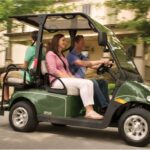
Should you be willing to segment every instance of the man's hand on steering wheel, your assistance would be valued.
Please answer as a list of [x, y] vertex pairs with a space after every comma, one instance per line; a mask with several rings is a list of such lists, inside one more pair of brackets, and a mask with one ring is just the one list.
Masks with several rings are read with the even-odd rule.
[[106, 59], [103, 59], [105, 60], [101, 60], [104, 62], [97, 68], [97, 74], [104, 74], [104, 73], [109, 71], [109, 70], [113, 65], [113, 60], [108, 59], [110, 60]]
[[105, 66], [108, 66], [112, 65], [114, 61], [111, 59], [102, 59], [102, 64], [105, 64]]

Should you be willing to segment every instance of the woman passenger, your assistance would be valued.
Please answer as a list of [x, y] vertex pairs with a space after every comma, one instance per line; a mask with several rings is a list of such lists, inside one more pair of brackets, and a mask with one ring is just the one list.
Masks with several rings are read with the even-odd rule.
[[[103, 116], [94, 111], [93, 107], [94, 103], [93, 95], [93, 85], [92, 81], [85, 79], [80, 79], [73, 76], [69, 70], [67, 59], [63, 56], [62, 51], [66, 46], [66, 40], [63, 34], [56, 34], [52, 39], [51, 43], [51, 47], [50, 51], [47, 52], [46, 57], [46, 61], [48, 72], [56, 76], [56, 77], [60, 77], [60, 78], [65, 85], [67, 89], [71, 88], [75, 88], [79, 90], [82, 101], [86, 111], [85, 117], [87, 118], [96, 119], [103, 119]], [[50, 82], [54, 81], [53, 84], [54, 87], [59, 88], [60, 81], [55, 79], [54, 77], [50, 76]]]

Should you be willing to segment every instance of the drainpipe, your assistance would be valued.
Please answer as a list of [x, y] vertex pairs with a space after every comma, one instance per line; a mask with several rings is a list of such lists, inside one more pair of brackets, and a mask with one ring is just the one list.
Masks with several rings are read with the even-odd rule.
[[144, 43], [141, 37], [138, 37], [137, 41], [136, 50], [136, 55], [134, 59], [135, 65], [136, 63], [137, 68], [143, 79], [145, 79], [145, 68], [144, 53]]
[[[10, 38], [9, 36], [8, 43], [8, 47], [6, 49], [6, 53], [5, 62], [5, 66], [6, 66], [12, 63], [12, 43], [10, 39]], [[7, 33], [11, 33], [12, 29], [12, 21], [13, 20], [9, 19], [7, 21]]]
[[12, 44], [9, 40], [8, 47], [6, 49], [6, 53], [5, 62], [5, 66], [9, 66], [8, 65], [13, 63], [12, 58]]

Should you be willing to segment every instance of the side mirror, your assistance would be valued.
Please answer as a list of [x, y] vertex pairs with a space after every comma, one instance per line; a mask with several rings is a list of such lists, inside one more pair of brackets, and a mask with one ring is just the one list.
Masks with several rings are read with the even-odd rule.
[[107, 36], [106, 32], [99, 32], [98, 35], [98, 43], [100, 46], [104, 46], [104, 48], [107, 44]]

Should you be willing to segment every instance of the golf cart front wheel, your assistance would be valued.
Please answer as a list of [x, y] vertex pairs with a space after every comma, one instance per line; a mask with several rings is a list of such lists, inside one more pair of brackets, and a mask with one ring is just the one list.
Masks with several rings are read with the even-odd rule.
[[28, 102], [20, 101], [13, 105], [11, 109], [10, 110], [9, 117], [9, 121], [12, 128], [16, 131], [25, 132], [29, 132], [34, 131], [36, 127], [38, 122], [37, 123], [37, 119], [35, 111], [31, 104]]
[[146, 146], [148, 143], [149, 145], [150, 137], [150, 112], [144, 109], [140, 108], [133, 108], [124, 113], [121, 117], [119, 123], [119, 132], [123, 138], [129, 145], [141, 147]]

